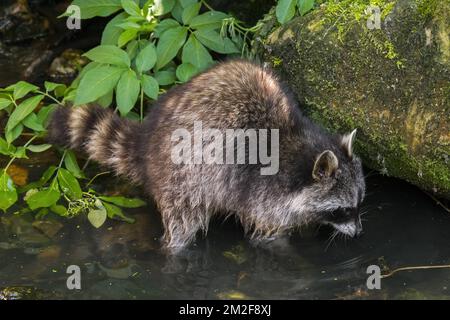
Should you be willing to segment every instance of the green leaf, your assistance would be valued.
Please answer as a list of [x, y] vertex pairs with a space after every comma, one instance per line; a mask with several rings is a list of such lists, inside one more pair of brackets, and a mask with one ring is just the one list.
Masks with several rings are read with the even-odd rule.
[[121, 196], [100, 196], [99, 198], [107, 202], [112, 203], [121, 207], [131, 208], [135, 208], [145, 206], [146, 204], [147, 203], [142, 200], [137, 198], [128, 198]]
[[129, 14], [135, 16], [139, 16], [140, 14], [140, 9], [139, 7], [134, 1], [130, 0], [121, 0], [121, 4], [125, 11]]
[[117, 45], [120, 47], [122, 47], [130, 41], [136, 38], [137, 34], [138, 31], [134, 29], [130, 29], [123, 31], [120, 35], [118, 39]]
[[174, 83], [176, 80], [176, 76], [175, 71], [163, 70], [164, 71], [159, 71], [154, 74], [154, 78], [156, 79], [160, 86], [170, 85]]
[[119, 27], [124, 30], [129, 29], [134, 29], [138, 31], [140, 30], [137, 30], [141, 28], [142, 27], [138, 23], [130, 21], [126, 21], [116, 25]]
[[217, 29], [221, 27], [223, 19], [230, 17], [226, 14], [222, 12], [216, 11], [209, 11], [204, 13], [193, 18], [190, 23], [190, 27], [194, 29], [199, 29], [206, 30]]
[[159, 85], [156, 79], [148, 75], [142, 75], [141, 82], [144, 93], [150, 98], [156, 100], [158, 96], [159, 90]]
[[132, 40], [127, 44], [126, 51], [130, 59], [131, 60], [132, 60], [136, 57], [139, 46], [139, 42], [136, 40]]
[[180, 65], [179, 65], [176, 71], [176, 75], [178, 79], [182, 82], [186, 82], [193, 76], [197, 73], [198, 73], [198, 71], [196, 67], [190, 63], [184, 63]]
[[140, 23], [145, 22], [148, 20], [144, 17], [147, 17], [147, 15], [143, 15], [143, 13], [138, 16], [128, 16], [126, 19], [127, 22]]
[[105, 222], [107, 217], [107, 212], [105, 208], [105, 207], [102, 206], [100, 209], [91, 209], [88, 214], [88, 219], [92, 225], [96, 228], [100, 228]]
[[23, 125], [28, 128], [32, 129], [32, 130], [40, 132], [45, 131], [45, 129], [40, 122], [36, 114], [34, 113], [30, 113], [23, 121]]
[[0, 138], [0, 153], [4, 155], [11, 156], [16, 151], [16, 147], [14, 145], [8, 144], [6, 140], [1, 137]]
[[28, 158], [26, 154], [27, 148], [24, 147], [24, 146], [20, 146], [13, 152], [12, 156], [18, 158]]
[[81, 80], [79, 86], [77, 90], [74, 104], [78, 105], [94, 101], [99, 98], [103, 96], [112, 90], [116, 85], [125, 69], [113, 66], [104, 65], [92, 69], [87, 72], [86, 73]]
[[68, 91], [64, 93], [65, 96], [63, 101], [65, 101], [70, 92], [73, 93], [75, 90], [74, 89], [78, 87], [81, 80], [87, 72], [96, 68], [102, 66], [102, 64], [95, 62], [90, 62], [83, 68], [67, 90]]
[[49, 209], [53, 212], [60, 216], [67, 216], [67, 208], [61, 205], [51, 205]]
[[213, 60], [207, 49], [199, 42], [193, 34], [191, 35], [186, 43], [183, 48], [182, 57], [182, 63], [189, 63], [195, 66], [199, 71], [203, 70], [213, 63]]
[[52, 177], [55, 172], [57, 168], [58, 167], [52, 166], [50, 166], [43, 174], [39, 180], [28, 184], [26, 186], [19, 188], [19, 192], [21, 193], [26, 192], [34, 188], [39, 188], [46, 184]]
[[302, 16], [314, 8], [314, 5], [315, 1], [313, 0], [298, 0], [297, 3], [298, 8], [300, 13]]
[[23, 101], [23, 102], [19, 104], [17, 108], [12, 112], [11, 116], [10, 116], [6, 126], [6, 130], [9, 131], [19, 124], [22, 120], [26, 118], [39, 104], [42, 100], [44, 96], [42, 95], [37, 95]]
[[137, 78], [135, 73], [133, 70], [129, 70], [124, 72], [121, 77], [118, 83], [116, 91], [116, 100], [118, 108], [122, 116], [126, 115], [134, 106], [136, 102], [139, 95], [140, 89], [140, 82]]
[[136, 67], [138, 72], [141, 73], [149, 70], [155, 65], [157, 57], [156, 54], [156, 49], [153, 43], [150, 43], [142, 49], [139, 53], [136, 58]]
[[119, 37], [123, 31], [120, 27], [116, 26], [119, 24], [125, 21], [127, 14], [123, 12], [114, 17], [114, 18], [107, 23], [103, 31], [101, 41], [101, 45], [117, 45]]
[[19, 99], [23, 97], [30, 92], [38, 90], [39, 88], [36, 86], [24, 81], [19, 81], [14, 85], [14, 89], [13, 96], [15, 100]]
[[39, 152], [43, 152], [47, 150], [53, 146], [50, 144], [41, 144], [39, 145], [30, 145], [26, 147], [26, 148], [32, 152], [39, 153]]
[[121, 208], [116, 206], [112, 204], [109, 204], [105, 202], [103, 204], [107, 212], [108, 217], [112, 219], [117, 218], [120, 220], [130, 223], [134, 223], [135, 221], [135, 219], [128, 217], [124, 214]]
[[188, 6], [193, 4], [199, 1], [197, 0], [179, 0], [179, 2], [182, 8], [184, 8], [188, 7]]
[[101, 63], [105, 63], [125, 67], [130, 67], [130, 60], [127, 53], [123, 50], [113, 45], [100, 45], [90, 50], [83, 55], [89, 58], [90, 60]]
[[110, 15], [119, 10], [122, 9], [121, 2], [120, 0], [74, 0], [71, 5], [76, 5], [80, 7], [81, 19], [88, 19], [97, 16], [105, 17]]
[[72, 150], [67, 150], [64, 159], [64, 164], [67, 170], [68, 170], [77, 178], [85, 178], [85, 176], [81, 170], [77, 162], [75, 154]]
[[199, 12], [201, 7], [201, 3], [199, 2], [197, 3], [193, 3], [189, 5], [186, 7], [185, 8], [182, 13], [182, 20], [185, 25], [188, 25], [194, 17], [198, 15]]
[[0, 98], [0, 110], [2, 110], [6, 108], [12, 104], [12, 101], [8, 99], [4, 98]]
[[296, 0], [279, 0], [276, 7], [276, 16], [278, 21], [282, 24], [292, 19], [295, 14], [295, 10]]
[[219, 33], [213, 30], [208, 30], [200, 29], [194, 32], [197, 39], [204, 45], [208, 48], [216, 52], [224, 54], [239, 53], [240, 51], [236, 46], [229, 38], [225, 37], [225, 38], [221, 37]]
[[154, 33], [156, 37], [161, 37], [162, 34], [166, 31], [172, 28], [178, 27], [181, 25], [175, 20], [170, 18], [162, 20], [156, 27]]
[[156, 49], [157, 53], [157, 59], [156, 68], [160, 69], [172, 60], [177, 54], [179, 50], [183, 45], [186, 39], [187, 31], [187, 27], [177, 27], [170, 29], [163, 33], [159, 41]]
[[18, 197], [16, 189], [12, 180], [5, 171], [3, 169], [0, 178], [0, 209], [1, 209], [5, 212], [10, 207], [17, 201]]
[[183, 8], [179, 2], [178, 0], [175, 5], [171, 11], [171, 15], [179, 22], [182, 23], [182, 16]]
[[57, 83], [46, 81], [44, 83], [45, 88], [47, 92], [51, 92], [55, 90], [60, 87], [64, 87], [66, 85]]
[[60, 193], [58, 190], [58, 184], [56, 179], [54, 179], [50, 187], [40, 191], [33, 189], [29, 190], [24, 198], [24, 199], [32, 211], [33, 210], [44, 207], [46, 208], [52, 206], [56, 204], [60, 197]]
[[5, 136], [8, 143], [9, 144], [11, 143], [20, 136], [23, 131], [23, 127], [24, 128], [22, 124], [18, 124], [18, 125], [14, 127], [14, 128], [7, 131]]
[[58, 171], [58, 180], [61, 190], [66, 194], [73, 200], [76, 200], [81, 199], [82, 195], [82, 191], [78, 182], [76, 178], [67, 170], [61, 167]]
[[155, 16], [160, 16], [165, 14], [171, 11], [173, 8], [175, 4], [175, 0], [154, 0], [154, 4], [151, 8], [151, 10]]
[[114, 90], [112, 90], [103, 96], [97, 99], [96, 102], [97, 103], [101, 106], [105, 108], [107, 108], [112, 103], [113, 99]]
[[54, 105], [50, 105], [42, 107], [41, 107], [37, 115], [37, 121], [44, 127], [46, 127], [49, 120], [49, 117], [52, 111], [55, 109], [56, 105], [52, 104]]

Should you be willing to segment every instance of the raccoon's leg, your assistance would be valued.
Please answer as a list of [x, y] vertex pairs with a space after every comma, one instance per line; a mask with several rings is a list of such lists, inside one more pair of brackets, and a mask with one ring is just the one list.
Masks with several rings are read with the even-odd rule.
[[164, 229], [164, 234], [162, 238], [163, 248], [170, 253], [177, 253], [188, 245], [194, 240], [196, 235], [199, 230], [206, 232], [208, 221], [209, 220], [206, 214], [200, 210], [195, 208], [194, 209], [183, 206], [183, 207], [166, 206], [160, 208], [161, 212]]
[[295, 248], [290, 244], [290, 238], [289, 234], [280, 234], [280, 235], [264, 238], [251, 239], [250, 241], [251, 245], [257, 248], [261, 248], [275, 254], [279, 255], [283, 255], [290, 254], [295, 252]]

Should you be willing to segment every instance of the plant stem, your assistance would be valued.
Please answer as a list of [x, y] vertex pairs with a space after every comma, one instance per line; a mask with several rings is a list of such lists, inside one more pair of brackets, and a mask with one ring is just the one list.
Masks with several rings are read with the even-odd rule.
[[144, 115], [143, 109], [143, 105], [144, 99], [143, 101], [144, 95], [143, 89], [141, 86], [140, 99], [140, 120], [142, 124], [144, 116], [143, 113]]
[[60, 105], [63, 105], [63, 103], [57, 100], [57, 99], [46, 92], [40, 91], [36, 91], [36, 92], [45, 96], [49, 98], [55, 102]]
[[211, 11], [215, 11], [205, 0], [201, 0], [201, 2], [207, 9]]
[[58, 164], [58, 169], [60, 169], [65, 158], [67, 151], [68, 150], [64, 150], [63, 154], [60, 161], [59, 166]]
[[[17, 157], [15, 156], [13, 156], [10, 160], [6, 166], [4, 170], [6, 172], [10, 166]], [[25, 145], [22, 147], [26, 148], [33, 140], [37, 138], [37, 136], [33, 136], [33, 137], [29, 139]]]
[[87, 187], [92, 184], [95, 179], [102, 175], [108, 174], [112, 172], [111, 171], [108, 171], [104, 172], [97, 174], [87, 183], [86, 187]]

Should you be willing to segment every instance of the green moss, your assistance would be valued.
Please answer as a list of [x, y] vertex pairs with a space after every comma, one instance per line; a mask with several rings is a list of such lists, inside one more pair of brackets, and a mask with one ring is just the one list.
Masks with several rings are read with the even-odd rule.
[[[291, 85], [309, 116], [333, 132], [346, 133], [358, 127], [356, 150], [367, 166], [389, 175], [402, 178], [431, 192], [449, 198], [450, 192], [450, 166], [443, 159], [450, 151], [445, 141], [446, 133], [441, 120], [448, 105], [442, 103], [445, 95], [447, 69], [433, 68], [436, 51], [441, 47], [425, 46], [425, 28], [437, 28], [442, 19], [449, 11], [439, 7], [434, 13], [433, 20], [428, 23], [417, 12], [416, 0], [405, 1], [331, 0], [311, 14], [296, 19], [280, 28], [269, 23], [265, 25], [268, 34], [262, 37], [264, 61], [268, 61], [279, 68]], [[367, 4], [384, 4], [383, 17], [391, 12], [390, 29], [367, 30], [363, 14]], [[427, 75], [428, 82], [421, 81], [419, 75]], [[328, 7], [330, 3], [336, 6], [332, 10]], [[433, 31], [434, 39], [440, 34]], [[340, 14], [350, 15], [339, 19]]]
[[403, 59], [401, 58], [394, 45], [384, 34], [384, 32], [376, 32], [380, 30], [371, 30], [367, 29], [366, 22], [372, 14], [368, 9], [371, 6], [380, 8], [381, 20], [382, 22], [389, 14], [393, 9], [396, 1], [392, 0], [331, 0], [326, 3], [324, 19], [329, 25], [334, 25], [337, 30], [337, 38], [344, 43], [346, 34], [353, 28], [355, 24], [361, 25], [366, 31], [367, 39], [375, 48], [379, 54], [383, 54], [387, 58], [395, 61], [398, 68], [403, 67]]
[[271, 60], [272, 66], [275, 68], [279, 67], [279, 65], [280, 67], [283, 61], [281, 58], [277, 57], [272, 57]]
[[380, 7], [381, 20], [384, 20], [387, 15], [391, 12], [394, 6], [395, 2], [394, 0], [330, 0], [326, 2], [324, 19], [327, 23], [335, 25], [338, 31], [338, 39], [344, 42], [345, 34], [356, 24], [361, 24], [361, 22], [366, 21], [373, 14], [366, 10], [371, 6]]
[[[397, 135], [387, 136], [386, 135], [380, 136], [376, 130], [365, 129], [365, 136], [361, 137], [357, 136], [355, 151], [365, 160], [365, 164], [387, 175], [400, 176], [411, 183], [422, 185], [425, 189], [434, 190], [441, 194], [450, 193], [450, 168], [441, 162], [412, 157], [408, 147]], [[322, 108], [317, 105], [310, 104], [308, 115], [315, 121], [332, 130], [332, 132], [343, 133], [358, 127], [362, 122], [362, 117], [335, 112], [330, 108]], [[377, 153], [378, 157], [374, 157]]]
[[417, 6], [417, 12], [424, 18], [428, 19], [432, 17], [438, 5], [438, 2], [442, 0], [416, 0]]

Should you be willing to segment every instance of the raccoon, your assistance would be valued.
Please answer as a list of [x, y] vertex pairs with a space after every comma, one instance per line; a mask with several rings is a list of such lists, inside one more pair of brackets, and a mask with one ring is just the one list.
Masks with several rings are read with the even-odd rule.
[[[173, 88], [160, 97], [142, 123], [122, 118], [111, 110], [94, 105], [87, 105], [73, 108], [61, 107], [53, 113], [49, 126], [49, 138], [52, 143], [84, 151], [92, 159], [111, 168], [117, 173], [144, 187], [146, 191], [156, 202], [161, 215], [164, 232], [162, 239], [163, 246], [169, 253], [176, 253], [192, 242], [200, 230], [206, 235], [211, 217], [216, 215], [235, 216], [251, 239], [259, 241], [274, 239], [310, 224], [325, 224], [333, 226], [336, 231], [351, 237], [359, 235], [362, 231], [359, 209], [365, 195], [365, 182], [360, 159], [352, 151], [356, 131], [343, 135], [329, 133], [302, 114], [292, 94], [282, 83], [275, 73], [268, 68], [245, 60], [232, 60], [217, 64], [208, 70], [194, 77], [188, 82]], [[224, 132], [228, 129], [279, 129], [279, 168], [277, 173], [272, 175], [261, 175], [261, 163], [251, 164], [176, 164], [171, 159], [172, 135], [175, 130], [183, 128], [191, 132], [196, 121], [201, 121], [204, 126]], [[212, 142], [205, 141], [204, 146]]]

